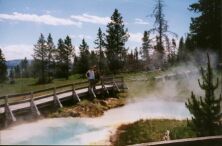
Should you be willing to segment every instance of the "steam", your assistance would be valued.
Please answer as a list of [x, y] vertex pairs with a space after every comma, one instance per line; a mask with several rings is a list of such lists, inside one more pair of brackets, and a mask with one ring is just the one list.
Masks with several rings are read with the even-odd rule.
[[[1, 144], [29, 144], [74, 144], [109, 144], [109, 135], [111, 135], [120, 124], [124, 124], [134, 122], [140, 119], [166, 118], [169, 119], [184, 119], [189, 117], [189, 113], [185, 107], [183, 102], [164, 101], [153, 99], [144, 99], [134, 103], [130, 103], [125, 106], [107, 111], [102, 117], [94, 118], [62, 118], [48, 119], [42, 120], [32, 123], [19, 125], [6, 130], [1, 131]], [[104, 143], [98, 143], [102, 141]]]
[[[172, 68], [165, 72], [159, 75], [153, 79], [151, 79], [146, 82], [130, 82], [129, 87], [129, 95], [133, 100], [128, 101], [130, 102], [140, 100], [144, 100], [144, 96], [147, 99], [153, 98], [157, 100], [174, 101], [181, 101], [185, 102], [190, 96], [191, 92], [192, 91], [198, 95], [204, 95], [203, 90], [201, 90], [198, 84], [198, 80], [200, 77], [199, 68], [195, 66], [192, 64], [187, 64], [185, 65], [180, 65], [182, 66]], [[147, 80], [148, 77], [149, 79], [148, 73], [147, 77], [144, 76], [142, 80]], [[149, 83], [153, 81], [153, 84]], [[156, 80], [154, 81], [151, 80]]]
[[[191, 91], [198, 95], [204, 95], [203, 91], [199, 87], [197, 79], [200, 78], [199, 70], [201, 66], [193, 62], [190, 62], [170, 69], [166, 72], [159, 74], [164, 79], [154, 82], [150, 87], [151, 79], [146, 75], [141, 76], [137, 79], [128, 83], [129, 100], [125, 106], [107, 111], [103, 116], [95, 118], [65, 118], [47, 119], [36, 121], [38, 122], [24, 124], [0, 131], [0, 144], [25, 144], [29, 145], [34, 144], [41, 144], [45, 145], [54, 144], [73, 144], [83, 145], [94, 144], [109, 145], [109, 136], [115, 132], [117, 126], [133, 122], [142, 119], [155, 119], [159, 118], [170, 119], [183, 119], [190, 118], [189, 112], [185, 106], [185, 102], [190, 96]], [[179, 77], [174, 75], [182, 75]], [[215, 58], [211, 56], [212, 59]]]

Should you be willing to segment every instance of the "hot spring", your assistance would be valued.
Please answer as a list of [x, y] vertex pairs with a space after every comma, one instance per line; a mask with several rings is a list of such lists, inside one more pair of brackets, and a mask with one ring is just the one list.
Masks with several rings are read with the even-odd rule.
[[149, 98], [132, 103], [128, 103], [128, 104], [122, 107], [110, 110], [105, 112], [103, 116], [95, 118], [57, 118], [40, 120], [36, 122], [24, 124], [12, 127], [8, 129], [0, 131], [0, 144], [8, 144], [31, 145], [36, 144], [40, 145], [61, 144], [70, 144], [74, 145], [76, 144], [80, 145], [89, 144], [109, 144], [109, 136], [114, 134], [115, 130], [120, 124], [124, 124], [136, 121], [140, 119], [155, 119], [159, 118], [176, 119], [185, 119], [191, 116], [185, 106], [184, 102], [176, 101], [168, 101], [159, 99], [159, 100]]

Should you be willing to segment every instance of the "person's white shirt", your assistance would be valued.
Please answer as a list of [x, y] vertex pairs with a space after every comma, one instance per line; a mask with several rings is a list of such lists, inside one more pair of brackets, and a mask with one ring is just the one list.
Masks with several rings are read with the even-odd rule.
[[86, 72], [90, 75], [88, 75], [88, 79], [91, 79], [89, 80], [94, 79], [95, 79], [95, 74], [93, 70], [89, 70]]

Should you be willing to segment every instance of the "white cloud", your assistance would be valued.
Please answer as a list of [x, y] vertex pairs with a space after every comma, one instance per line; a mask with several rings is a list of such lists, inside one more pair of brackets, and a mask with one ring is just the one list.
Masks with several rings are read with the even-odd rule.
[[32, 59], [33, 49], [33, 45], [25, 44], [14, 44], [12, 45], [1, 45], [0, 48], [1, 48], [4, 55], [6, 59], [7, 60], [20, 59], [24, 59], [26, 56], [28, 59]]
[[92, 39], [92, 36], [88, 35], [81, 34], [79, 35], [70, 35], [71, 38], [76, 39], [84, 39], [82, 38], [90, 40]]
[[12, 14], [0, 14], [0, 20], [9, 20], [20, 21], [31, 22], [40, 23], [44, 24], [57, 26], [58, 25], [74, 25], [79, 27], [83, 24], [80, 22], [76, 22], [70, 19], [67, 19], [55, 17], [47, 14], [48, 15], [42, 15], [30, 14], [26, 14], [15, 12]]
[[105, 25], [110, 22], [110, 18], [108, 17], [102, 17], [93, 15], [89, 15], [89, 14], [84, 13], [81, 15], [73, 15], [70, 17], [80, 22], [85, 22], [89, 23], [100, 24]]
[[135, 22], [135, 24], [148, 25], [149, 23], [145, 21], [144, 20], [139, 18], [135, 18], [134, 24]]
[[129, 36], [129, 41], [140, 43], [142, 42], [142, 40], [143, 34], [139, 32], [137, 33], [129, 33], [130, 37]]

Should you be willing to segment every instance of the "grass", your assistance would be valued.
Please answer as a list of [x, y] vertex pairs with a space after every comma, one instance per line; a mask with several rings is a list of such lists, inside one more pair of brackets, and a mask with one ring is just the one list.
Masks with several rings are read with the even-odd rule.
[[[0, 96], [11, 95], [20, 93], [24, 93], [41, 90], [44, 89], [55, 87], [62, 85], [78, 82], [83, 81], [87, 81], [87, 79], [82, 78], [81, 79], [79, 74], [75, 74], [75, 75], [70, 76], [68, 80], [62, 79], [54, 79], [52, 83], [44, 84], [34, 84], [36, 83], [36, 79], [32, 78], [23, 78], [15, 79], [15, 83], [13, 84], [9, 84], [9, 82], [1, 83], [0, 84]], [[146, 73], [144, 72], [140, 72], [136, 73], [129, 73], [119, 74], [123, 76], [124, 76], [126, 82], [128, 86], [132, 85], [131, 82], [130, 78], [134, 78], [143, 77], [148, 78], [150, 81], [156, 74], [153, 72]], [[139, 82], [136, 84], [140, 84], [139, 86], [147, 89], [147, 86], [150, 86], [150, 82], [148, 85], [147, 82], [142, 82], [142, 84], [139, 83]], [[27, 98], [22, 96], [15, 99], [16, 98], [10, 99], [9, 103], [17, 100], [19, 100]], [[142, 92], [138, 90], [140, 89], [139, 88], [136, 88], [134, 93], [136, 94]], [[0, 104], [1, 103], [5, 101], [0, 100]], [[132, 87], [133, 89], [136, 87]], [[40, 94], [44, 94], [46, 93], [42, 93]]]
[[159, 71], [152, 71], [148, 72], [142, 72], [128, 73], [120, 74], [123, 76], [126, 83], [129, 89], [128, 92], [129, 97], [133, 97], [144, 96], [142, 95], [147, 94], [152, 91], [155, 87], [156, 82], [155, 81], [154, 77], [158, 76], [164, 73], [165, 72]]
[[116, 98], [109, 98], [109, 97], [105, 99], [95, 99], [92, 101], [87, 100], [85, 99], [74, 105], [69, 106], [61, 108], [56, 112], [49, 113], [47, 116], [50, 117], [71, 117], [69, 116], [76, 117], [97, 117], [103, 115], [104, 111], [114, 108], [122, 106], [125, 104], [125, 99], [124, 97]]
[[113, 145], [118, 145], [118, 146], [135, 144], [142, 143], [152, 142], [157, 141], [161, 141], [163, 136], [166, 131], [166, 130], [170, 130], [170, 138], [172, 139], [176, 139], [187, 138], [196, 137], [195, 133], [188, 128], [187, 126], [187, 122], [184, 120], [180, 121], [178, 120], [158, 119], [153, 119], [155, 120], [140, 120], [131, 124], [125, 125], [120, 126], [117, 131], [117, 133], [113, 142]]
[[52, 83], [44, 84], [40, 84], [38, 85], [34, 83], [36, 83], [36, 79], [32, 78], [23, 78], [15, 79], [15, 83], [13, 84], [9, 84], [8, 82], [4, 83], [0, 83], [0, 96], [9, 95], [20, 93], [30, 92], [32, 91], [36, 91], [38, 90], [50, 88], [58, 86], [72, 83], [77, 82], [84, 81], [82, 80], [86, 81], [88, 80], [80, 78], [80, 75], [76, 74], [71, 76], [70, 77], [68, 80], [62, 79], [54, 79]]

